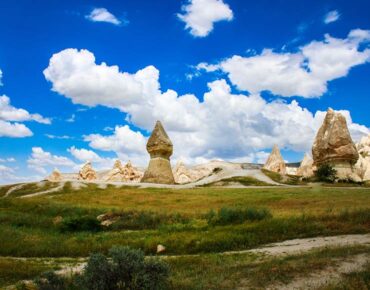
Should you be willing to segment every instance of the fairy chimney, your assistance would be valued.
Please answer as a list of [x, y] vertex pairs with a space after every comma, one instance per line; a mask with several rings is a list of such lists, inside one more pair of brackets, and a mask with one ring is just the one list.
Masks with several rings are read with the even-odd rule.
[[150, 155], [150, 161], [147, 169], [145, 172], [141, 182], [153, 183], [168, 184], [175, 184], [174, 178], [171, 167], [170, 161], [170, 157], [173, 152], [173, 147], [172, 143], [164, 129], [160, 121], [157, 121], [153, 131], [147, 143], [147, 150]]

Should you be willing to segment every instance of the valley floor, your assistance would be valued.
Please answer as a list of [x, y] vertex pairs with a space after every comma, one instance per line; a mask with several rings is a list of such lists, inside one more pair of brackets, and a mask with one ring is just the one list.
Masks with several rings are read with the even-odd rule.
[[[137, 188], [130, 186], [109, 186], [102, 188], [97, 184], [89, 184], [76, 188], [71, 183], [59, 184], [46, 183], [41, 186], [31, 184], [15, 190], [6, 196], [9, 188], [0, 189], [0, 248], [0, 290], [21, 280], [31, 280], [46, 270], [53, 269], [67, 275], [72, 269], [82, 269], [87, 256], [93, 252], [106, 252], [114, 245], [127, 245], [134, 248], [141, 248], [148, 256], [156, 255], [157, 244], [165, 245], [166, 251], [158, 257], [169, 262], [171, 269], [171, 288], [177, 289], [368, 289], [370, 282], [370, 188], [326, 188], [321, 186], [254, 188], [229, 188], [209, 186], [185, 189], [159, 188]], [[42, 196], [35, 193], [47, 191]]]

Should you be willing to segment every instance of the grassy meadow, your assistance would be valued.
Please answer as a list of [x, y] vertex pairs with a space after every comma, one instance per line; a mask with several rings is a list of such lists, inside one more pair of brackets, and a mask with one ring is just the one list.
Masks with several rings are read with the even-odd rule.
[[[223, 274], [217, 275], [213, 278], [202, 278], [201, 273], [193, 273], [186, 270], [186, 265], [194, 264], [194, 269], [205, 269], [205, 273], [217, 272], [228, 273], [223, 267], [235, 268], [238, 264], [246, 265], [258, 258], [252, 255], [243, 255], [220, 258], [217, 253], [226, 251], [250, 249], [268, 243], [282, 241], [288, 239], [345, 234], [361, 234], [370, 232], [370, 188], [328, 188], [320, 186], [306, 187], [242, 188], [204, 187], [189, 189], [169, 189], [149, 188], [143, 189], [126, 186], [118, 188], [112, 186], [102, 189], [93, 184], [75, 191], [68, 182], [61, 191], [30, 198], [17, 198], [37, 191], [32, 184], [6, 198], [0, 198], [0, 256], [5, 257], [51, 258], [62, 257], [74, 258], [87, 256], [93, 252], [107, 253], [113, 245], [127, 245], [134, 248], [140, 248], [148, 255], [155, 255], [158, 244], [165, 245], [167, 255], [180, 255], [178, 259], [169, 261], [174, 269], [172, 279], [179, 280], [179, 275], [184, 277], [177, 285], [176, 289], [195, 289], [189, 286], [199, 280], [204, 281], [198, 289], [212, 289], [211, 284], [219, 285], [226, 284], [225, 289], [233, 289], [234, 285]], [[26, 266], [20, 262], [20, 266], [14, 266], [22, 272], [39, 273], [46, 266], [35, 263]], [[112, 223], [102, 227], [96, 218], [101, 215]], [[252, 275], [254, 270], [240, 268], [243, 275]], [[0, 266], [9, 268], [10, 261], [2, 259]], [[180, 257], [188, 254], [201, 254], [198, 258]], [[0, 274], [0, 281], [14, 281], [14, 277], [7, 279]], [[22, 267], [32, 267], [30, 271], [21, 271]], [[52, 188], [57, 185], [47, 183], [44, 187]], [[221, 279], [218, 284], [214, 279]], [[257, 288], [262, 286], [255, 282]], [[194, 274], [194, 278], [188, 278]]]

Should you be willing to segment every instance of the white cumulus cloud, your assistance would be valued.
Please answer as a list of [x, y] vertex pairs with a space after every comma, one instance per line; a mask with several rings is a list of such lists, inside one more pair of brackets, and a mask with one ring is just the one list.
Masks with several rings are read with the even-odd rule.
[[337, 10], [334, 10], [330, 11], [325, 15], [323, 20], [325, 24], [329, 24], [330, 23], [335, 22], [339, 19], [341, 15], [340, 14]]
[[31, 155], [27, 161], [28, 167], [35, 170], [40, 173], [45, 175], [49, 171], [54, 167], [62, 167], [68, 169], [75, 168], [77, 164], [70, 159], [64, 156], [53, 155], [52, 153], [45, 151], [40, 147], [33, 147]]
[[198, 37], [204, 37], [208, 35], [213, 29], [214, 23], [220, 21], [231, 21], [233, 18], [233, 13], [228, 4], [224, 3], [223, 0], [190, 0], [186, 5], [182, 6], [182, 10], [183, 14], [178, 13], [178, 18], [186, 23], [185, 29], [189, 29], [192, 35]]
[[[52, 82], [53, 90], [71, 99], [74, 103], [90, 106], [101, 105], [118, 109], [127, 114], [127, 121], [142, 129], [151, 131], [156, 120], [161, 120], [175, 146], [173, 160], [182, 159], [188, 163], [198, 162], [211, 159], [244, 160], [262, 161], [266, 156], [261, 152], [277, 143], [282, 148], [305, 152], [310, 150], [314, 137], [325, 112], [312, 113], [299, 105], [297, 101], [286, 102], [281, 100], [268, 102], [256, 92], [249, 95], [233, 93], [229, 84], [223, 79], [208, 83], [209, 91], [202, 97], [189, 94], [179, 96], [174, 90], [161, 91], [159, 81], [159, 71], [151, 65], [133, 74], [120, 71], [118, 67], [95, 63], [94, 55], [90, 51], [82, 50], [68, 49], [54, 55], [51, 59], [49, 66], [44, 72], [47, 79]], [[87, 135], [84, 139], [92, 149], [115, 152], [121, 160], [131, 159], [134, 163], [145, 164], [148, 158], [145, 147], [147, 139], [141, 132], [132, 130], [129, 126], [117, 126], [112, 133]], [[369, 132], [368, 128], [352, 122], [348, 111], [347, 118], [351, 132], [356, 138]], [[336, 73], [319, 69], [314, 66], [311, 68], [318, 74], [332, 77], [344, 69], [342, 65], [334, 64], [339, 66]], [[349, 37], [360, 40], [364, 39], [364, 31], [357, 31]], [[306, 53], [314, 52], [316, 43], [311, 43], [312, 47], [306, 46]], [[317, 55], [312, 55], [313, 65], [320, 61]], [[330, 64], [332, 60], [325, 60]]]
[[[336, 38], [326, 35], [324, 41], [313, 41], [306, 45], [299, 48], [297, 52], [290, 53], [282, 52], [275, 52], [270, 49], [264, 49], [261, 54], [247, 57], [235, 55], [219, 63], [219, 68], [228, 75], [230, 81], [240, 89], [247, 91], [253, 94], [265, 91], [269, 91], [274, 94], [285, 97], [298, 96], [309, 98], [322, 96], [327, 90], [327, 86], [328, 82], [338, 78], [346, 76], [352, 67], [369, 62], [370, 58], [370, 51], [368, 44], [370, 37], [370, 31], [366, 30], [357, 29], [351, 31], [345, 39]], [[212, 72], [216, 67], [202, 63], [197, 68]], [[361, 48], [364, 44], [367, 48]]]
[[94, 22], [103, 22], [110, 23], [116, 25], [121, 25], [122, 23], [122, 21], [120, 20], [106, 9], [107, 8], [94, 8], [90, 13], [90, 14], [86, 16], [87, 19]]

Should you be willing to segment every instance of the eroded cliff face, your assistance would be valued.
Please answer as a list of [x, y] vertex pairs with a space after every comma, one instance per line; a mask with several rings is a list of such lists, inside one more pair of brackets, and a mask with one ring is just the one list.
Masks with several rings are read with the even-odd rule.
[[314, 175], [313, 160], [308, 154], [305, 154], [300, 166], [297, 171], [297, 175], [300, 176], [306, 177], [310, 177]]
[[277, 145], [274, 145], [274, 146], [271, 153], [268, 158], [263, 168], [268, 170], [282, 174], [286, 174], [286, 166], [279, 149]]

